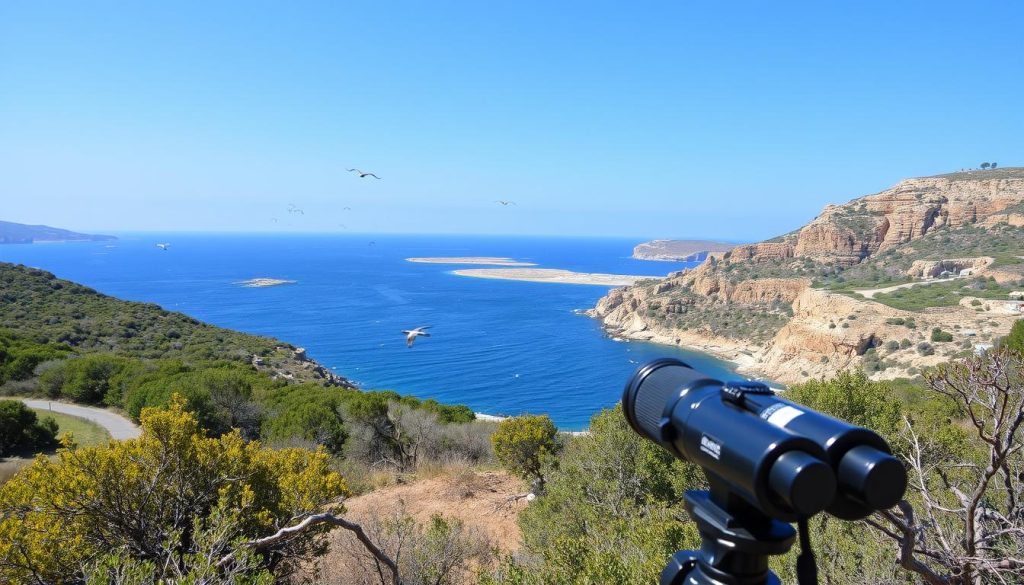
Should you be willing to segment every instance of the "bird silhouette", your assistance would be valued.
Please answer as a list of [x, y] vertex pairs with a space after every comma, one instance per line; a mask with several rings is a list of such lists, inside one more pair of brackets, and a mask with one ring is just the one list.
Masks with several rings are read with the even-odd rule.
[[514, 201], [506, 200], [498, 200], [495, 202], [499, 203], [504, 206], [512, 205], [516, 205]]
[[166, 251], [169, 249], [170, 245], [169, 243], [157, 243], [156, 246], [162, 250]]
[[431, 334], [425, 331], [432, 326], [422, 326], [411, 330], [403, 330], [402, 333], [406, 335], [407, 347], [411, 349], [412, 348], [416, 338], [419, 336], [429, 337]]
[[359, 178], [364, 178], [368, 176], [371, 176], [379, 181], [380, 177], [371, 172], [365, 172], [358, 169], [353, 168], [351, 169], [347, 169], [348, 172], [354, 172], [359, 174]]
[[304, 215], [304, 211], [293, 204], [289, 204], [288, 211], [288, 213], [292, 214], [296, 214], [295, 213]]
[[352, 208], [347, 206], [342, 208], [344, 209], [342, 210], [346, 211], [350, 211], [351, 209]]

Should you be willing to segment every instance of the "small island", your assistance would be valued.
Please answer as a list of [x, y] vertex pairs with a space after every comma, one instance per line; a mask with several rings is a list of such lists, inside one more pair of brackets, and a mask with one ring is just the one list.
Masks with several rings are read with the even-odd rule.
[[497, 269], [465, 269], [452, 271], [456, 275], [480, 278], [510, 280], [549, 283], [595, 285], [612, 286], [623, 286], [632, 285], [641, 280], [656, 280], [664, 277], [650, 276], [625, 275], [594, 273], [583, 273], [566, 270], [537, 268], [528, 269], [516, 268], [501, 268]]
[[523, 262], [504, 257], [415, 257], [406, 259], [407, 261], [416, 263], [449, 264], [484, 265], [517, 266], [535, 266], [535, 263]]
[[260, 288], [278, 286], [283, 285], [294, 284], [298, 281], [292, 280], [269, 278], [256, 278], [236, 283], [241, 286], [251, 288]]

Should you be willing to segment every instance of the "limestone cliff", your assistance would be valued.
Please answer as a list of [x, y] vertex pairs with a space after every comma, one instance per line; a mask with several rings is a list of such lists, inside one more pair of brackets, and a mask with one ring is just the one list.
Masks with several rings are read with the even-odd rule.
[[709, 254], [726, 252], [732, 249], [736, 244], [702, 240], [654, 240], [649, 242], [641, 243], [634, 248], [633, 258], [644, 260], [671, 261], [704, 261]]
[[[884, 191], [825, 208], [819, 216], [802, 228], [765, 242], [737, 246], [727, 253], [714, 254], [697, 269], [676, 273], [657, 283], [645, 282], [612, 291], [590, 312], [618, 335], [694, 347], [737, 361], [743, 371], [788, 383], [831, 374], [845, 368], [866, 366], [875, 378], [906, 375], [1004, 335], [1024, 307], [1015, 306], [998, 286], [1019, 286], [1024, 276], [1024, 168], [1008, 168], [995, 171], [977, 171], [905, 180]], [[931, 343], [931, 331], [936, 328], [953, 336], [952, 342]]]

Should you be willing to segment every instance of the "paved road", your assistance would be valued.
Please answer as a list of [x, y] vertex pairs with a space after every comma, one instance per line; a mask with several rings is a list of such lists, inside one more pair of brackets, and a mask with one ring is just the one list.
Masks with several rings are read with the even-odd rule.
[[85, 419], [100, 425], [108, 431], [113, 439], [123, 440], [138, 437], [141, 433], [140, 428], [130, 420], [113, 412], [99, 408], [84, 406], [53, 401], [30, 399], [19, 399], [31, 408], [42, 410], [48, 410]]

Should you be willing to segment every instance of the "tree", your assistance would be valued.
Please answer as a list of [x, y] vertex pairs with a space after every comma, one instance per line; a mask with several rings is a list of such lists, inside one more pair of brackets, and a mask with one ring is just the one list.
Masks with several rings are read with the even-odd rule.
[[986, 162], [982, 162], [984, 163], [981, 163], [980, 168], [984, 170], [989, 168], [990, 164], [991, 163]]
[[36, 449], [54, 446], [57, 429], [57, 423], [51, 418], [47, 417], [40, 420], [34, 411], [30, 409], [21, 402], [12, 400], [0, 400], [0, 457], [10, 455], [22, 449]]
[[523, 478], [537, 480], [542, 490], [545, 481], [542, 467], [545, 460], [557, 452], [557, 428], [547, 415], [513, 417], [501, 421], [491, 438], [496, 458], [500, 464], [513, 473]]
[[1014, 322], [1010, 332], [1001, 342], [1000, 346], [1024, 356], [1024, 318]]
[[174, 396], [167, 410], [147, 409], [141, 414], [142, 437], [101, 447], [60, 449], [55, 461], [41, 456], [0, 488], [0, 583], [80, 582], [107, 558], [134, 563], [154, 581], [209, 582], [210, 572], [256, 577], [269, 571], [286, 574], [295, 559], [322, 553], [321, 544], [312, 538], [326, 526], [344, 521], [321, 510], [348, 492], [344, 479], [331, 469], [327, 452], [296, 449], [268, 450], [256, 442], [245, 442], [237, 431], [214, 438], [206, 437], [194, 415], [184, 410], [184, 399]]
[[996, 162], [992, 162], [990, 165], [991, 170], [992, 169], [995, 169], [997, 167], [997, 163]]
[[907, 460], [911, 471], [908, 497], [895, 508], [870, 518], [869, 523], [898, 544], [898, 564], [930, 585], [979, 585], [983, 583], [1019, 583], [1024, 570], [1024, 386], [1022, 379], [1023, 356], [1005, 349], [943, 365], [926, 376], [929, 391], [956, 404], [963, 421], [964, 436], [957, 444], [932, 438], [932, 425], [919, 425], [908, 419], [904, 428], [909, 446]]

